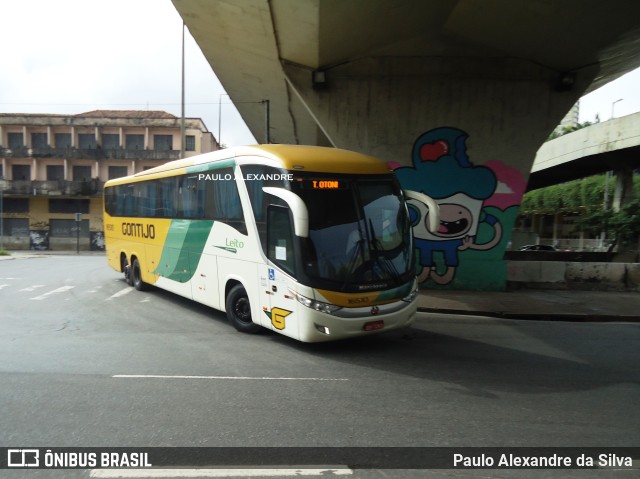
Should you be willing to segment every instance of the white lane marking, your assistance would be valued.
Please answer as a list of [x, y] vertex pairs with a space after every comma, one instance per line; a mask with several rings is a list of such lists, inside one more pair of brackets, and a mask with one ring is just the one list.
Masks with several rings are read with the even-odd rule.
[[21, 291], [26, 291], [30, 292], [35, 291], [33, 290], [46, 286], [44, 285], [32, 285], [32, 286], [18, 290]]
[[10, 285], [8, 284], [0, 284], [0, 290]]
[[168, 469], [95, 469], [90, 471], [90, 478], [106, 478], [110, 479], [119, 478], [198, 478], [243, 477], [271, 477], [294, 476], [322, 476], [326, 477], [332, 475], [353, 475], [353, 470], [348, 468], [304, 468], [291, 468], [257, 469], [245, 468], [239, 469]]
[[105, 301], [117, 298], [127, 294], [134, 290], [133, 289], [132, 287], [127, 287], [123, 289], [114, 294], [105, 300]]
[[205, 376], [183, 375], [126, 375], [113, 375], [112, 378], [144, 379], [187, 379], [232, 380], [278, 380], [321, 381], [349, 381], [345, 378], [328, 378], [306, 377], [256, 377], [234, 376]]
[[61, 287], [56, 289], [48, 292], [36, 297], [30, 298], [32, 300], [42, 300], [53, 294], [57, 294], [65, 292], [74, 288], [74, 286], [63, 286]]

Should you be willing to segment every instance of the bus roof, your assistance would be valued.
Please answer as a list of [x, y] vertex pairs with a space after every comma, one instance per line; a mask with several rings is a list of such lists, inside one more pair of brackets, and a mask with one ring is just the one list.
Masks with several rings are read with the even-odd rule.
[[211, 163], [240, 160], [244, 157], [259, 157], [277, 163], [283, 168], [289, 170], [330, 173], [381, 174], [389, 173], [390, 169], [382, 160], [366, 155], [348, 150], [327, 147], [292, 145], [266, 144], [262, 145], [235, 147], [168, 162], [164, 164], [127, 177], [123, 177], [108, 181], [108, 186], [133, 181], [161, 177], [172, 171], [186, 172], [189, 168]]

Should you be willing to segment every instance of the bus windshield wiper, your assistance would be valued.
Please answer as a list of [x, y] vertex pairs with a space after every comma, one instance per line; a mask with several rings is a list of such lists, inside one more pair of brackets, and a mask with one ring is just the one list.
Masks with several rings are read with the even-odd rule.
[[400, 281], [400, 274], [391, 259], [387, 257], [380, 241], [377, 237], [373, 225], [372, 221], [369, 217], [369, 227], [371, 239], [371, 246], [375, 253], [374, 257], [378, 260], [378, 263], [386, 275], [396, 281]]

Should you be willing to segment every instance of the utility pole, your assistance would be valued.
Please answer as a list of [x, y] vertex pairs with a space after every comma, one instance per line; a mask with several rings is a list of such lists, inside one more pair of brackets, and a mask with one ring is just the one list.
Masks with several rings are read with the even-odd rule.
[[181, 134], [180, 132], [181, 137], [180, 141], [181, 145], [180, 154], [180, 159], [184, 158], [185, 152], [185, 24], [183, 20], [182, 31], [182, 57], [181, 80]]

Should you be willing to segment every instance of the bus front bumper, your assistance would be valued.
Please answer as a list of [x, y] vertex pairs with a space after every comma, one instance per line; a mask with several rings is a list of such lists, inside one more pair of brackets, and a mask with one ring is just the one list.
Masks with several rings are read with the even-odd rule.
[[400, 301], [385, 305], [362, 308], [344, 308], [333, 314], [324, 313], [309, 308], [304, 312], [308, 319], [300, 327], [300, 340], [306, 342], [323, 342], [384, 332], [409, 326], [415, 320], [417, 309], [417, 302], [414, 298], [411, 302]]

